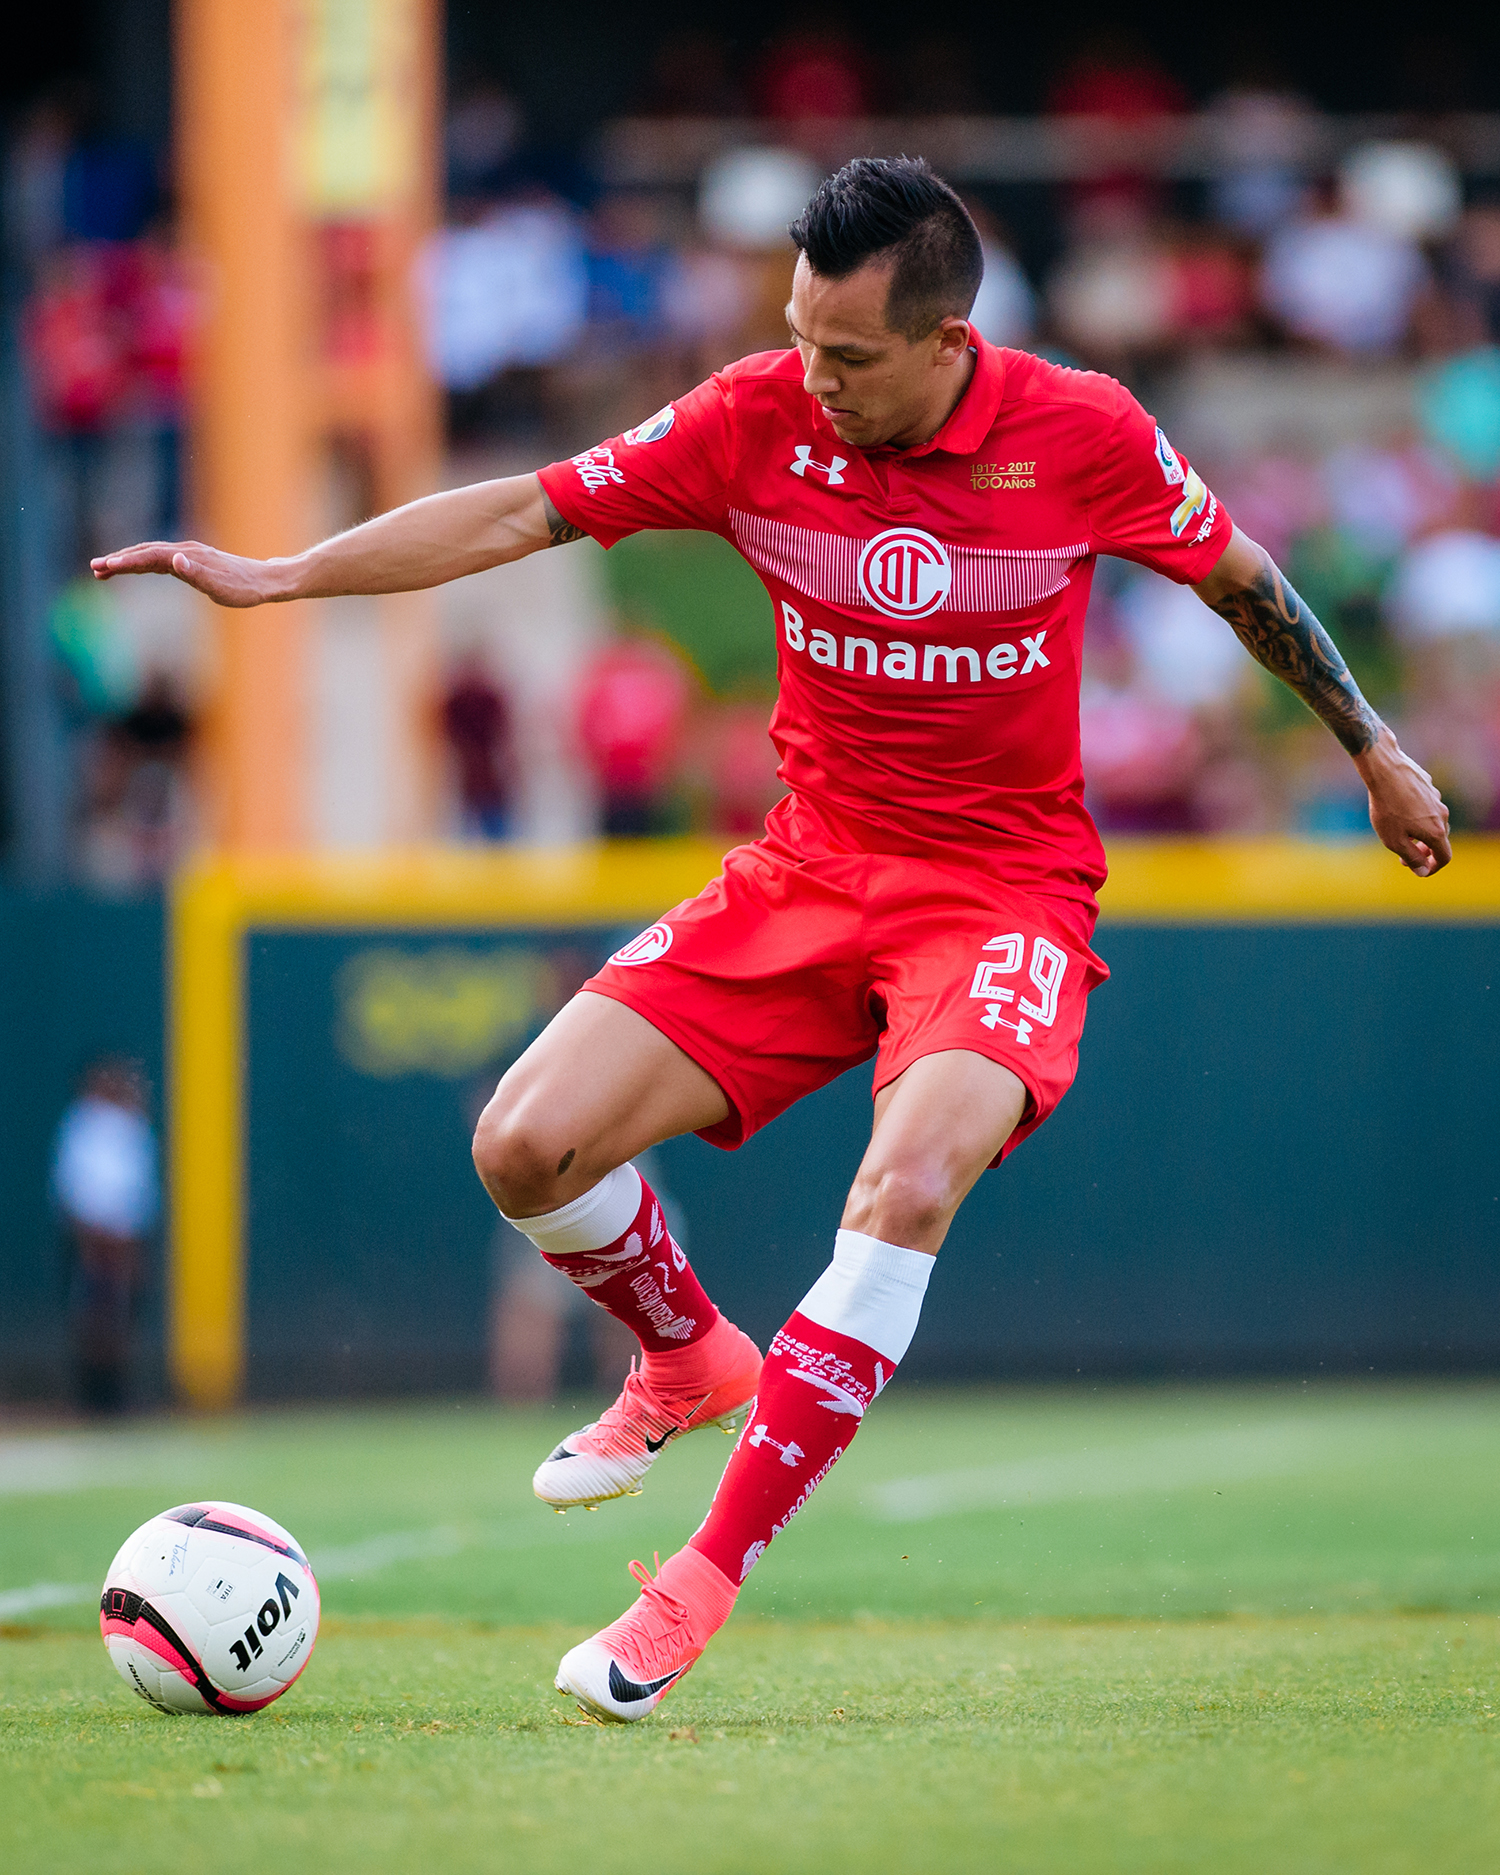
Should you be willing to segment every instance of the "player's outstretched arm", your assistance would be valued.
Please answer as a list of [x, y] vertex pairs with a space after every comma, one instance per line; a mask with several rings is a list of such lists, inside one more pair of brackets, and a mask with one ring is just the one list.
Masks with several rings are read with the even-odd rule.
[[537, 550], [583, 537], [581, 531], [558, 516], [535, 474], [484, 482], [420, 499], [375, 518], [293, 556], [264, 560], [241, 557], [194, 541], [145, 543], [94, 559], [91, 564], [96, 579], [142, 573], [170, 574], [226, 607], [248, 607], [293, 599], [376, 594], [424, 589], [525, 556]]
[[1369, 706], [1327, 632], [1266, 551], [1237, 528], [1214, 570], [1193, 588], [1203, 601], [1227, 620], [1252, 656], [1294, 690], [1335, 734], [1353, 759], [1369, 793], [1371, 823], [1380, 839], [1418, 876], [1430, 876], [1451, 860], [1448, 811], [1428, 773], [1402, 751], [1393, 732]]

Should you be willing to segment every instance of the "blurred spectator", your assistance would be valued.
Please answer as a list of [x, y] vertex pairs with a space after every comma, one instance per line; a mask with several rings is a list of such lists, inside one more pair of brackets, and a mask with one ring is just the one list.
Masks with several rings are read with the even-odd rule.
[[608, 836], [634, 836], [661, 830], [689, 706], [690, 682], [681, 660], [665, 645], [653, 639], [629, 638], [611, 643], [587, 669], [581, 686], [578, 722], [583, 749], [602, 796], [601, 830]]
[[660, 298], [663, 326], [672, 337], [696, 349], [704, 368], [691, 374], [698, 379], [735, 356], [735, 341], [754, 303], [756, 284], [755, 269], [745, 256], [707, 244], [684, 245], [672, 256], [661, 283]]
[[1448, 256], [1448, 280], [1455, 295], [1471, 309], [1473, 320], [1472, 343], [1500, 344], [1500, 201], [1488, 199], [1473, 204], [1463, 215], [1457, 237]]
[[1252, 676], [1252, 666], [1234, 633], [1188, 588], [1143, 569], [1130, 570], [1115, 607], [1133, 653], [1137, 676], [1144, 687], [1163, 702], [1191, 710], [1227, 702]]
[[[150, 237], [128, 243], [73, 243], [42, 259], [24, 323], [39, 417], [45, 430], [58, 508], [58, 559], [70, 574], [106, 544], [104, 504], [127, 459], [137, 491], [130, 518], [146, 533], [159, 536], [175, 530], [180, 504], [179, 464], [186, 354], [196, 300], [177, 257], [162, 238]], [[143, 472], [128, 455], [136, 438], [148, 442], [152, 453]]]
[[865, 117], [873, 111], [875, 95], [875, 69], [867, 53], [839, 18], [813, 13], [772, 42], [756, 75], [756, 101], [761, 114], [777, 121], [832, 120]]
[[777, 148], [757, 147], [727, 150], [707, 164], [700, 179], [699, 216], [706, 231], [715, 239], [735, 249], [785, 248], [788, 244], [787, 225], [799, 214], [821, 179], [817, 166], [799, 152]]
[[1431, 530], [1452, 512], [1458, 492], [1456, 479], [1444, 461], [1421, 447], [1383, 448], [1367, 444], [1338, 447], [1325, 458], [1322, 471], [1328, 512], [1336, 526], [1365, 554], [1377, 560], [1389, 560], [1418, 534]]
[[1417, 405], [1425, 435], [1475, 481], [1490, 481], [1500, 473], [1500, 347], [1489, 343], [1426, 370], [1417, 384]]
[[1412, 547], [1398, 566], [1389, 591], [1389, 613], [1403, 636], [1413, 644], [1470, 634], [1493, 635], [1500, 639], [1500, 539], [1464, 529], [1434, 533]]
[[78, 100], [59, 93], [40, 100], [19, 124], [11, 146], [6, 178], [6, 216], [16, 256], [31, 265], [64, 242], [65, 236], [64, 207], [64, 178], [74, 133]]
[[1265, 304], [1294, 337], [1356, 355], [1377, 355], [1395, 350], [1406, 335], [1416, 298], [1428, 275], [1423, 256], [1411, 240], [1374, 223], [1358, 220], [1339, 210], [1327, 209], [1287, 224], [1270, 238], [1264, 259], [1260, 286]]
[[453, 762], [464, 833], [487, 840], [502, 840], [509, 830], [511, 781], [509, 705], [480, 653], [471, 650], [456, 665], [442, 703], [442, 728]]
[[443, 229], [432, 241], [423, 268], [433, 371], [447, 389], [472, 392], [505, 367], [547, 365], [570, 353], [581, 337], [588, 304], [589, 284], [586, 251], [574, 216], [561, 202], [541, 196], [499, 207], [472, 226]]
[[1346, 214], [1364, 225], [1380, 228], [1399, 238], [1416, 242], [1435, 240], [1450, 234], [1458, 223], [1462, 197], [1461, 183], [1450, 158], [1436, 146], [1411, 142], [1378, 141], [1358, 146], [1340, 164], [1340, 190]]
[[70, 702], [86, 716], [97, 718], [114, 716], [129, 708], [137, 693], [141, 677], [132, 646], [121, 626], [117, 592], [87, 575], [69, 582], [56, 596], [49, 611], [49, 636], [65, 671]]
[[148, 670], [131, 706], [102, 727], [93, 740], [93, 755], [85, 793], [82, 854], [85, 870], [96, 883], [126, 888], [163, 881], [186, 852], [193, 825], [187, 773], [193, 733], [193, 720], [170, 673]]
[[1255, 84], [1232, 88], [1210, 103], [1223, 169], [1210, 186], [1210, 207], [1213, 218], [1240, 235], [1261, 239], [1301, 210], [1307, 192], [1302, 169], [1316, 129], [1312, 106], [1294, 94], [1266, 85]]
[[138, 1070], [131, 1064], [111, 1057], [98, 1060], [85, 1073], [78, 1095], [61, 1118], [54, 1149], [51, 1187], [70, 1239], [69, 1318], [77, 1398], [87, 1412], [118, 1412], [127, 1402], [133, 1314], [147, 1275], [147, 1248], [158, 1219], [160, 1200], [156, 1143], [147, 1114], [146, 1090]]
[[1090, 117], [1125, 126], [1137, 126], [1186, 112], [1190, 101], [1181, 83], [1126, 29], [1112, 26], [1094, 29], [1051, 85], [1046, 99], [1046, 111], [1055, 116]]
[[1173, 318], [1173, 275], [1171, 259], [1163, 243], [1142, 229], [1079, 242], [1065, 254], [1049, 283], [1049, 305], [1061, 336], [1094, 363], [1128, 375], [1131, 356], [1160, 348], [1171, 334]]
[[1070, 199], [1081, 226], [1096, 234], [1133, 227], [1161, 203], [1161, 183], [1119, 152], [1121, 132], [1142, 134], [1186, 111], [1190, 102], [1180, 83], [1125, 29], [1111, 26], [1092, 31], [1049, 89], [1045, 106], [1049, 115], [1077, 120], [1087, 136], [1082, 150], [1094, 173], [1071, 186]]
[[1284, 565], [1295, 537], [1323, 524], [1328, 510], [1318, 463], [1279, 451], [1255, 456], [1229, 464], [1214, 479], [1214, 484], [1239, 526]]
[[84, 242], [116, 243], [133, 241], [141, 235], [160, 206], [157, 158], [149, 146], [137, 139], [117, 136], [94, 135], [86, 136], [71, 148], [64, 167], [62, 201], [65, 233]]
[[660, 335], [664, 290], [674, 260], [662, 205], [655, 197], [640, 191], [619, 191], [602, 197], [592, 216], [589, 243], [589, 312], [595, 344], [605, 343], [615, 350], [630, 350], [650, 343]]
[[1255, 301], [1253, 272], [1240, 248], [1212, 230], [1196, 229], [1179, 231], [1170, 246], [1170, 320], [1180, 342], [1220, 345], [1247, 337]]
[[984, 204], [970, 199], [966, 204], [980, 232], [985, 272], [970, 317], [984, 337], [997, 346], [1022, 346], [1029, 340], [1035, 323], [1035, 296], [1025, 273], [1005, 243], [1000, 226]]

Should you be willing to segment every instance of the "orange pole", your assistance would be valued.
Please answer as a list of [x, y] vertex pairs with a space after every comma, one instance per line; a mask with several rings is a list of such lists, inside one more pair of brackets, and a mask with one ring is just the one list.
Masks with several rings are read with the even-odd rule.
[[[194, 374], [193, 505], [202, 536], [230, 550], [267, 558], [307, 545], [312, 455], [306, 393], [307, 243], [295, 208], [288, 123], [295, 106], [295, 14], [282, 0], [178, 0], [175, 17], [179, 100], [178, 161], [185, 236], [200, 273], [205, 304]], [[307, 832], [307, 622], [303, 605], [248, 612], [215, 611], [218, 639], [217, 695], [206, 728], [208, 794], [219, 840], [232, 848], [298, 844]]]
[[[437, 389], [427, 365], [417, 317], [415, 274], [421, 247], [436, 222], [440, 191], [436, 159], [440, 144], [440, 48], [442, 41], [441, 0], [409, 0], [405, 107], [411, 114], [413, 164], [377, 246], [382, 280], [383, 361], [373, 402], [375, 489], [378, 507], [395, 505], [431, 492], [437, 485], [441, 459], [441, 415]], [[441, 768], [434, 727], [434, 704], [438, 683], [438, 605], [434, 593], [389, 596], [381, 601], [381, 634], [387, 679], [395, 705], [391, 713], [389, 837], [402, 843], [432, 836], [437, 820]]]

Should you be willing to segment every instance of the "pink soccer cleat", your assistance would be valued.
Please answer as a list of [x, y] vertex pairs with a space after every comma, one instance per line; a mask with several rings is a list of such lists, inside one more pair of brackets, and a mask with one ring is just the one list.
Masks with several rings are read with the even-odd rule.
[[565, 1438], [536, 1470], [532, 1486], [537, 1497], [561, 1511], [638, 1493], [641, 1480], [666, 1444], [685, 1433], [714, 1425], [732, 1434], [757, 1388], [762, 1358], [754, 1342], [722, 1316], [699, 1341], [671, 1354], [647, 1356], [639, 1369], [633, 1365], [620, 1397], [597, 1420]]
[[707, 1643], [731, 1612], [739, 1589], [715, 1565], [689, 1545], [660, 1564], [654, 1580], [642, 1562], [632, 1561], [628, 1570], [643, 1587], [638, 1599], [617, 1621], [563, 1656], [555, 1681], [557, 1690], [575, 1699], [584, 1711], [604, 1722], [630, 1723], [648, 1716], [698, 1659]]

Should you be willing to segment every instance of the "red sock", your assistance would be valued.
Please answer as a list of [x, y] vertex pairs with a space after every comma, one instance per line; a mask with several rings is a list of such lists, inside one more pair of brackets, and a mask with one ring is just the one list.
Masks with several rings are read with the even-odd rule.
[[532, 1240], [543, 1257], [636, 1334], [647, 1356], [678, 1350], [700, 1340], [720, 1318], [717, 1310], [667, 1229], [658, 1199], [632, 1166], [626, 1164], [569, 1206], [543, 1216], [510, 1220]]
[[742, 1583], [776, 1533], [791, 1520], [852, 1440], [866, 1408], [894, 1375], [896, 1365], [856, 1338], [813, 1322], [798, 1311], [775, 1337], [762, 1369], [758, 1394], [704, 1522], [689, 1542], [735, 1584]]

